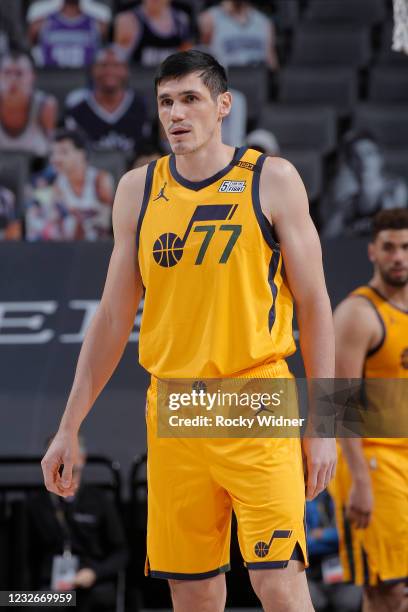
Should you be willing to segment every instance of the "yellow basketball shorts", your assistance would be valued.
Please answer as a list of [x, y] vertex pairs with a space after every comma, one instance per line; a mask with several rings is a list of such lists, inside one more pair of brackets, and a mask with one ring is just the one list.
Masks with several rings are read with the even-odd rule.
[[371, 521], [367, 529], [357, 529], [347, 520], [345, 512], [351, 485], [351, 478], [349, 469], [343, 454], [339, 453], [338, 465], [335, 479], [330, 487], [335, 503], [340, 545], [340, 555], [345, 579], [359, 585], [368, 585], [375, 586], [381, 582], [388, 583], [403, 581], [408, 578], [408, 447], [386, 446], [367, 444], [364, 448], [364, 454], [370, 469], [374, 500], [374, 507]]
[[[233, 510], [237, 518], [239, 546], [247, 569], [285, 568], [291, 559], [301, 560], [307, 566], [307, 556], [304, 518], [305, 488], [300, 438], [235, 438], [231, 439], [185, 438], [161, 438], [157, 436], [157, 391], [153, 380], [147, 394], [148, 480], [148, 517], [146, 573], [154, 577], [193, 580], [212, 577], [229, 570], [231, 519]], [[263, 368], [262, 378], [287, 378], [292, 376], [283, 360]], [[248, 377], [261, 377], [251, 372]]]

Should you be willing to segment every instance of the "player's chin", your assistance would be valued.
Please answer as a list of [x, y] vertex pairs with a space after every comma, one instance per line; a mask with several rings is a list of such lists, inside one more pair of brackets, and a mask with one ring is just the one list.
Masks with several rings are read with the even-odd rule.
[[177, 143], [172, 143], [172, 149], [175, 154], [180, 155], [184, 155], [192, 152], [196, 149], [195, 148], [192, 144], [188, 144], [183, 142], [175, 142]]
[[404, 287], [408, 282], [408, 274], [404, 271], [390, 271], [388, 274], [388, 281], [392, 286], [399, 287]]

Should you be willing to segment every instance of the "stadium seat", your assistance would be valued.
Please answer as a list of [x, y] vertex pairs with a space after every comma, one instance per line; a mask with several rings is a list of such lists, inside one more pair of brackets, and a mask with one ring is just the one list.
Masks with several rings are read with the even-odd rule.
[[0, 185], [5, 187], [12, 191], [16, 197], [16, 201], [17, 215], [22, 215], [24, 208], [24, 193], [25, 187], [29, 179], [29, 170], [31, 157], [28, 154], [21, 152], [0, 151]]
[[299, 21], [299, 16], [300, 12], [298, 0], [275, 0], [274, 5], [274, 11], [273, 13], [274, 21], [279, 31], [280, 30], [289, 30], [295, 27]]
[[150, 120], [157, 116], [157, 108], [156, 97], [154, 87], [154, 79], [156, 71], [156, 68], [152, 67], [145, 67], [140, 65], [132, 64], [130, 72], [130, 86], [136, 90], [138, 94], [143, 96], [146, 101], [148, 116]]
[[280, 76], [279, 101], [291, 104], [316, 104], [333, 106], [342, 113], [349, 111], [356, 102], [358, 97], [357, 80], [355, 73], [352, 69], [340, 68], [335, 71], [325, 68], [309, 68], [289, 67], [281, 72]]
[[267, 100], [268, 95], [267, 72], [265, 66], [240, 66], [238, 67], [230, 67], [228, 70], [228, 79], [230, 87], [240, 91], [245, 95], [247, 103], [248, 120], [257, 120]]
[[354, 113], [353, 126], [355, 130], [367, 130], [373, 134], [382, 146], [389, 149], [406, 149], [408, 140], [408, 110], [397, 106], [385, 106], [365, 104], [357, 105]]
[[313, 150], [300, 151], [291, 149], [286, 149], [282, 151], [282, 156], [290, 161], [297, 169], [305, 185], [308, 196], [310, 201], [314, 201], [320, 196], [322, 188], [322, 162], [320, 154]]
[[388, 22], [383, 26], [381, 47], [379, 52], [378, 59], [378, 64], [405, 66], [403, 67], [408, 68], [408, 55], [402, 52], [392, 51], [393, 31], [393, 22]]
[[312, 0], [307, 9], [305, 15], [305, 20], [316, 22], [353, 23], [363, 25], [373, 25], [382, 22], [386, 16], [385, 0]]
[[59, 114], [62, 116], [67, 95], [74, 90], [83, 88], [87, 86], [87, 72], [83, 69], [71, 69], [46, 68], [37, 70], [37, 74], [36, 87], [41, 90], [54, 95], [57, 99], [59, 106]]
[[369, 89], [369, 100], [375, 103], [388, 104], [399, 103], [404, 104], [408, 103], [408, 73], [406, 68], [390, 67], [381, 66], [374, 69], [371, 74]]
[[116, 150], [107, 150], [105, 151], [92, 151], [90, 154], [90, 163], [97, 168], [108, 171], [113, 175], [116, 186], [119, 180], [126, 170], [126, 158], [124, 153]]
[[290, 63], [300, 65], [340, 65], [358, 68], [364, 67], [369, 63], [371, 55], [371, 48], [369, 30], [365, 28], [353, 27], [339, 27], [327, 26], [323, 28], [315, 24], [303, 24], [295, 33]]
[[323, 154], [333, 151], [336, 144], [336, 113], [334, 109], [326, 107], [308, 108], [291, 107], [274, 104], [270, 104], [265, 107], [258, 126], [273, 132], [283, 151], [287, 148], [302, 150], [311, 150]]

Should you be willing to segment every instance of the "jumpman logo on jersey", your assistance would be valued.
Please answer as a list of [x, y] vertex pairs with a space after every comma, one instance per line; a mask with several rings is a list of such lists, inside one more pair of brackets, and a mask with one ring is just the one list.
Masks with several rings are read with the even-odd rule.
[[167, 185], [167, 182], [165, 182], [163, 186], [160, 190], [158, 194], [154, 199], [153, 201], [157, 201], [158, 200], [161, 198], [168, 202], [169, 200], [169, 198], [167, 198], [164, 192]]

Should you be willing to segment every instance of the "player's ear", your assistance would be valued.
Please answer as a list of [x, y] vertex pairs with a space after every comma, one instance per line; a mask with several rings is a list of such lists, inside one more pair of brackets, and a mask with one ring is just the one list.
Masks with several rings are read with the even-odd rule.
[[231, 93], [227, 91], [219, 95], [218, 101], [219, 107], [219, 115], [221, 119], [222, 119], [229, 115], [231, 109], [232, 101], [232, 97]]

